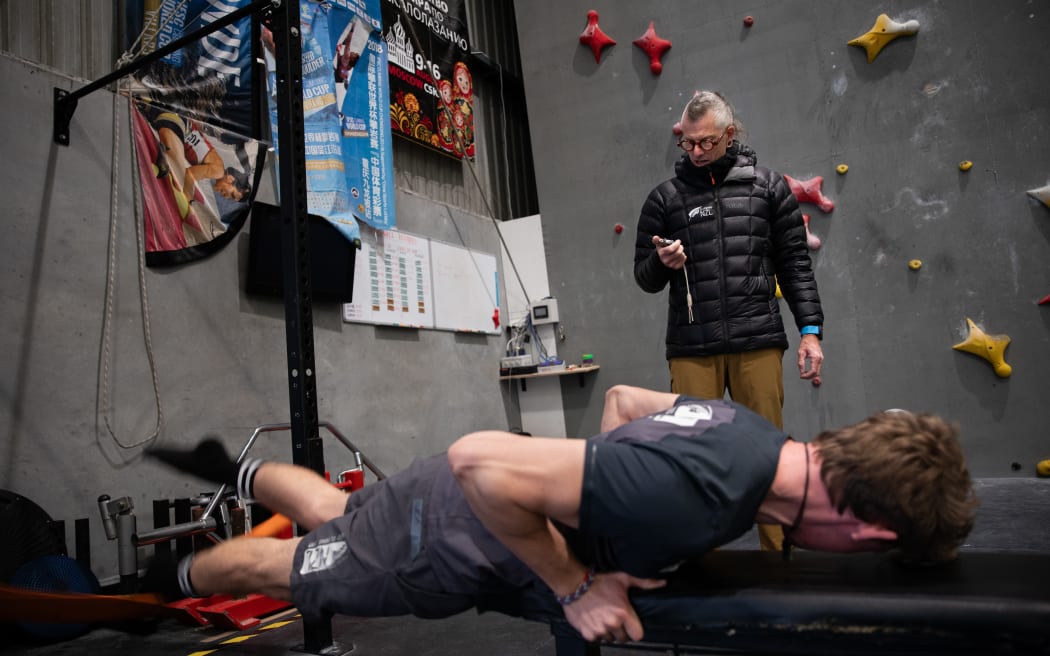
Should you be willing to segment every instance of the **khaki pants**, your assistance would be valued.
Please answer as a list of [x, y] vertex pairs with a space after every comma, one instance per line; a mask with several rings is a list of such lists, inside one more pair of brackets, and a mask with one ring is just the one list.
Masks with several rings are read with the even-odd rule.
[[[749, 408], [782, 429], [783, 385], [783, 351], [777, 347], [750, 352], [698, 357], [672, 358], [669, 362], [672, 393], [681, 394], [707, 399], [722, 399], [727, 391], [731, 399]], [[780, 525], [758, 524], [761, 550], [780, 551], [784, 534]]]

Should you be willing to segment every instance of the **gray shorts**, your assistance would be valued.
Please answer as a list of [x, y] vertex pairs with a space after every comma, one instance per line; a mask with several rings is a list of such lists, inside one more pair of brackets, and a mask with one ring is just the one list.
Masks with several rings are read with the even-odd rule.
[[291, 579], [292, 601], [307, 618], [321, 618], [327, 615], [379, 616], [412, 615], [428, 618], [447, 617], [469, 609], [491, 594], [504, 594], [532, 578], [527, 569], [484, 529], [469, 508], [452, 475], [445, 455], [416, 461], [405, 470], [351, 494], [344, 515], [322, 525], [305, 536], [296, 550]]

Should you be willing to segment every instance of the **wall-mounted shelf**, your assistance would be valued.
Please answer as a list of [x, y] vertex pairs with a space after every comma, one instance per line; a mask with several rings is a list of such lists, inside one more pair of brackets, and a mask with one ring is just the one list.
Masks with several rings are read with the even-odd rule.
[[[535, 373], [500, 376], [500, 381], [521, 380], [521, 391], [527, 391], [526, 383], [526, 379], [543, 378], [572, 375], [589, 373], [598, 370], [601, 366], [594, 364], [589, 365], [583, 365], [552, 372], [539, 372]], [[581, 388], [584, 384], [582, 377], [579, 380]]]

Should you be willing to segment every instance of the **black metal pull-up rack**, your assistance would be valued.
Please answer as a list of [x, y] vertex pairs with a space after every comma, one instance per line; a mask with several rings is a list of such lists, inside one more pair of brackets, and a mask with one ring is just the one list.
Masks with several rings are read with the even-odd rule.
[[[70, 124], [79, 99], [175, 51], [252, 14], [260, 14], [274, 36], [276, 68], [276, 102], [281, 124], [278, 134], [278, 149], [283, 161], [278, 178], [282, 224], [282, 241], [288, 376], [293, 462], [323, 474], [325, 468], [322, 443], [319, 434], [314, 354], [305, 154], [304, 119], [302, 97], [302, 41], [298, 0], [257, 0], [200, 29], [148, 54], [73, 92], [55, 88], [54, 93], [54, 143], [68, 146], [70, 142]], [[313, 654], [337, 654], [347, 651], [333, 643], [330, 618], [319, 622], [304, 622], [304, 651]]]

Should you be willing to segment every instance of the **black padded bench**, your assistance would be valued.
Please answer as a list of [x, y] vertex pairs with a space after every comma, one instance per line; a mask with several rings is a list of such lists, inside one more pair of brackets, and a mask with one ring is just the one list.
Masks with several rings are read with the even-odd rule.
[[[938, 654], [1050, 654], [1050, 553], [963, 552], [957, 561], [936, 567], [904, 566], [884, 554], [841, 555], [797, 552], [789, 562], [772, 552], [721, 550], [679, 570], [664, 589], [631, 595], [645, 629], [645, 642], [614, 646], [619, 650], [653, 651], [676, 654]], [[602, 653], [601, 645], [584, 642], [556, 608], [533, 598], [527, 618], [550, 622], [558, 656], [594, 656]]]

